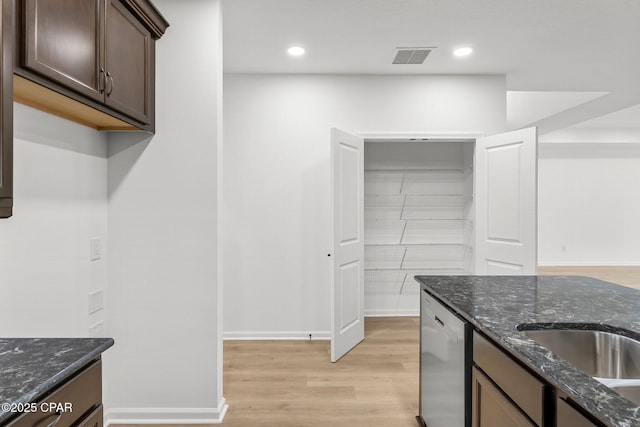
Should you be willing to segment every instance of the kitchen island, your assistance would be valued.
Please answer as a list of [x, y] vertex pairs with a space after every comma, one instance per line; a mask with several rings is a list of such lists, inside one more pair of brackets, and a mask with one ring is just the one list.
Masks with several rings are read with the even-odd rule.
[[102, 426], [101, 389], [101, 371], [100, 354], [113, 345], [114, 341], [109, 338], [0, 338], [0, 425], [31, 425], [31, 421], [48, 419], [47, 425], [57, 419], [59, 426], [68, 425], [84, 417], [89, 418], [95, 412], [96, 421]]
[[[600, 330], [619, 334], [640, 340], [640, 291], [590, 278], [574, 276], [417, 276], [416, 280], [421, 284], [421, 289], [472, 325], [475, 335], [484, 337], [535, 376], [548, 385], [552, 395], [562, 397], [558, 411], [564, 399], [594, 421], [593, 425], [600, 423], [607, 426], [628, 427], [640, 425], [640, 407], [582, 371], [526, 336], [524, 329], [577, 329]], [[550, 403], [545, 412], [555, 411], [555, 403]], [[555, 422], [549, 417], [541, 424], [546, 425]]]

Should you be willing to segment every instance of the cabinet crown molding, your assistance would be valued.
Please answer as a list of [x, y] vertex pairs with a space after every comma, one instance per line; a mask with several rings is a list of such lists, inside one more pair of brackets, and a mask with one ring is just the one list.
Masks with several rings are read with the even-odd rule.
[[150, 31], [154, 39], [160, 39], [164, 34], [169, 25], [169, 23], [149, 0], [145, 0], [119, 0], [132, 11]]

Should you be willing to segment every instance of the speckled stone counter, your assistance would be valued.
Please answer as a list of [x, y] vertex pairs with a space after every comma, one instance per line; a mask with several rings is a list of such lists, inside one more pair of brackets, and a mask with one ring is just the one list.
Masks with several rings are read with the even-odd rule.
[[[109, 338], [12, 338], [8, 339], [0, 339], [0, 404], [24, 403], [33, 402], [72, 375], [89, 362], [113, 345], [114, 341]], [[0, 425], [17, 414], [6, 412], [0, 409]]]
[[574, 276], [419, 276], [415, 279], [421, 283], [421, 287], [467, 320], [477, 329], [492, 339], [552, 385], [563, 392], [606, 425], [620, 427], [640, 426], [640, 407], [576, 368], [527, 337], [515, 326], [529, 323], [542, 324], [547, 328], [567, 328], [596, 329], [619, 333], [640, 340], [640, 291], [590, 278]]

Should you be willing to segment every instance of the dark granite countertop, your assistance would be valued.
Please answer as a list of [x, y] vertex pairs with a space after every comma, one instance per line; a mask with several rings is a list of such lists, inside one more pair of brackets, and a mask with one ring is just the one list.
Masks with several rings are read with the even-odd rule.
[[[113, 339], [107, 338], [8, 338], [0, 340], [0, 404], [27, 403], [35, 401], [40, 397], [72, 375], [89, 362], [97, 357], [114, 343]], [[0, 424], [17, 414], [0, 409]]]
[[494, 340], [541, 377], [560, 390], [606, 425], [618, 427], [640, 426], [640, 407], [576, 368], [527, 337], [515, 327], [524, 323], [546, 324], [548, 328], [567, 327], [589, 329], [598, 329], [619, 333], [640, 340], [640, 291], [591, 278], [574, 276], [417, 276], [416, 279], [424, 289], [467, 320], [477, 329]]

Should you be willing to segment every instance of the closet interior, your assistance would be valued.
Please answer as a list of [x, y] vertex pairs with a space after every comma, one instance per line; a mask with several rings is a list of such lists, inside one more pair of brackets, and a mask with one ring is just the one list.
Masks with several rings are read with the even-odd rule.
[[364, 174], [365, 316], [419, 315], [419, 288], [413, 277], [417, 275], [470, 275], [473, 264], [473, 163], [474, 141], [434, 141], [417, 139], [413, 140], [365, 141], [364, 158]]

